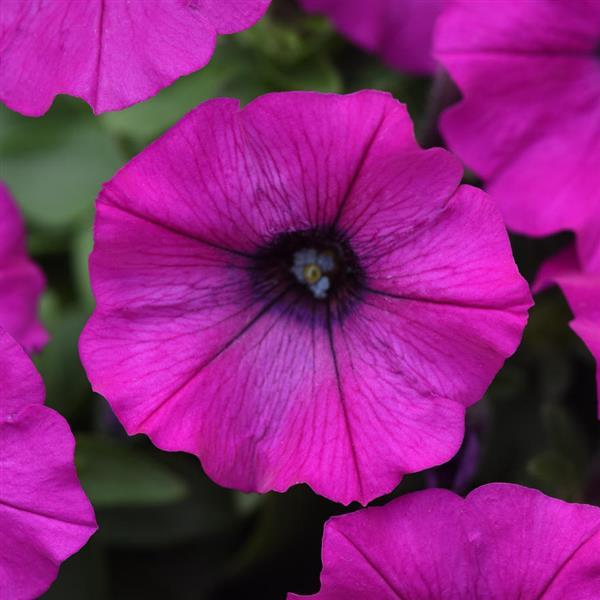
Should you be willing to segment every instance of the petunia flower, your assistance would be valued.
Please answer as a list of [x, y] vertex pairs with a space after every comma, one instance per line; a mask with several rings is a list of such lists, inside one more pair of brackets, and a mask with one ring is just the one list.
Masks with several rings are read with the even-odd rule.
[[547, 261], [539, 271], [533, 290], [537, 292], [554, 283], [560, 286], [568, 302], [575, 317], [571, 323], [571, 327], [585, 343], [597, 362], [598, 402], [598, 414], [600, 419], [600, 263], [596, 269], [582, 269], [581, 265], [574, 247], [570, 246]]
[[81, 98], [90, 104], [95, 114], [121, 109], [149, 98], [178, 78], [200, 69], [208, 63], [214, 51], [217, 35], [235, 33], [248, 28], [260, 19], [270, 4], [270, 0], [145, 0], [132, 2], [128, 0], [3, 0], [0, 15], [0, 99], [11, 109], [29, 116], [40, 116], [48, 110], [57, 94], [67, 94]]
[[433, 73], [436, 63], [432, 54], [432, 39], [436, 19], [450, 0], [299, 0], [306, 11], [326, 14], [341, 33], [359, 46], [378, 55], [389, 64], [401, 71], [425, 75]]
[[517, 348], [531, 300], [527, 286], [517, 271], [500, 215], [485, 192], [460, 184], [462, 169], [458, 160], [442, 149], [422, 150], [416, 143], [406, 108], [382, 92], [363, 92], [347, 96], [312, 93], [285, 93], [262, 96], [241, 110], [236, 99], [218, 99], [202, 104], [126, 166], [104, 188], [98, 200], [90, 278], [98, 305], [79, 342], [82, 360], [95, 390], [106, 397], [129, 434], [144, 432], [162, 449], [197, 454], [208, 474], [218, 483], [248, 491], [284, 490], [303, 481], [319, 493], [340, 502], [366, 502], [395, 488], [403, 475], [447, 461], [458, 450], [463, 436], [465, 407], [479, 400], [506, 357]]
[[600, 231], [600, 46], [600, 2], [593, 0], [566, 2], [551, 0], [524, 1], [502, 0], [491, 2], [479, 0], [462, 0], [455, 3], [440, 17], [436, 38], [436, 54], [461, 89], [464, 99], [442, 116], [441, 129], [451, 149], [485, 180], [488, 190], [498, 202], [509, 229], [538, 237], [566, 229], [578, 232], [578, 250], [584, 265], [593, 259], [591, 255]]
[[97, 528], [92, 508], [79, 483], [74, 466], [74, 440], [67, 423], [59, 414], [43, 405], [44, 390], [42, 381], [23, 349], [4, 331], [0, 330], [0, 597], [14, 600], [25, 600], [36, 598], [45, 591], [56, 577], [60, 563], [81, 548]]
[[[495, 483], [476, 488], [465, 499], [445, 489], [432, 489], [404, 495], [381, 507], [371, 507], [331, 519], [325, 525], [322, 554], [321, 591], [309, 597], [321, 600], [395, 600], [401, 598], [414, 600], [592, 600], [600, 597], [600, 508], [588, 505], [567, 503], [519, 485]], [[288, 594], [288, 600], [298, 600], [307, 596]]]
[[46, 343], [48, 335], [37, 319], [38, 301], [44, 289], [45, 281], [41, 271], [30, 259], [27, 254], [24, 225], [20, 214], [6, 186], [0, 182], [0, 327], [4, 328], [29, 351], [37, 351]]

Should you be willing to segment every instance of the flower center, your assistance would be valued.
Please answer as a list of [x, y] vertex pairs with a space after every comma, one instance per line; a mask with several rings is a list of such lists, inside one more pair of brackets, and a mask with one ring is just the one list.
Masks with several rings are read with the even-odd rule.
[[336, 267], [336, 263], [334, 255], [331, 250], [327, 250], [320, 252], [313, 248], [299, 250], [293, 254], [293, 264], [290, 269], [299, 283], [306, 285], [313, 294], [315, 298], [322, 299], [326, 298], [331, 284], [329, 274], [333, 273]]
[[320, 280], [322, 276], [322, 272], [319, 266], [312, 263], [305, 266], [303, 270], [303, 276], [304, 280], [307, 284], [312, 285], [316, 283]]
[[343, 235], [332, 228], [288, 232], [278, 235], [268, 244], [257, 252], [254, 258], [255, 264], [252, 270], [256, 288], [261, 294], [268, 290], [282, 291], [287, 288], [299, 301], [311, 304], [324, 305], [325, 301], [335, 303], [339, 309], [345, 309], [357, 296], [363, 283], [363, 272], [359, 264], [358, 258]]

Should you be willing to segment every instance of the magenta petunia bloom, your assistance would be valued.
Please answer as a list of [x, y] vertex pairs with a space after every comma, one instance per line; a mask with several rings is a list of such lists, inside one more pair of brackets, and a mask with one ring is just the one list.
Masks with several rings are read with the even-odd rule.
[[518, 345], [532, 298], [516, 268], [501, 218], [489, 197], [478, 189], [460, 185], [462, 170], [458, 160], [443, 149], [422, 150], [415, 141], [406, 108], [385, 93], [363, 92], [347, 96], [312, 93], [285, 93], [262, 96], [241, 110], [236, 99], [217, 99], [201, 105], [125, 167], [104, 188], [98, 200], [90, 278], [98, 305], [79, 343], [82, 360], [95, 390], [106, 397], [129, 433], [146, 432], [159, 448], [195, 453], [215, 482], [247, 491], [285, 490], [291, 485], [306, 481], [316, 492], [340, 502], [366, 502], [393, 489], [404, 474], [445, 462], [460, 448], [466, 407], [479, 399], [500, 367]]
[[359, 46], [382, 57], [386, 62], [399, 70], [419, 74], [432, 74], [436, 64], [432, 54], [432, 42], [434, 26], [439, 15], [450, 0], [299, 0], [307, 11], [325, 14], [331, 19], [339, 31]]
[[[404, 495], [381, 507], [372, 507], [330, 519], [325, 526], [322, 555], [321, 591], [311, 597], [321, 600], [394, 600], [401, 598], [417, 600], [593, 600], [600, 597], [600, 508], [581, 504], [573, 504], [549, 497], [536, 490], [512, 484], [493, 483], [477, 488], [464, 499], [445, 489], [433, 489]], [[288, 600], [307, 598], [289, 593]]]
[[598, 400], [598, 414], [600, 419], [600, 264], [596, 270], [583, 270], [576, 254], [574, 247], [569, 247], [547, 261], [541, 268], [534, 286], [534, 291], [539, 291], [554, 283], [558, 284], [562, 290], [568, 302], [575, 317], [571, 323], [571, 327], [585, 343], [597, 362]]
[[600, 2], [593, 0], [566, 2], [554, 0], [521, 1], [505, 0], [493, 1], [470, 0], [456, 2], [440, 17], [436, 40], [436, 54], [461, 89], [465, 99], [442, 116], [441, 129], [451, 149], [485, 180], [489, 192], [497, 199], [508, 227], [525, 234], [539, 236], [567, 229], [577, 231], [580, 256], [586, 264], [600, 228], [600, 78]]
[[6, 187], [0, 181], [0, 326], [5, 329], [29, 351], [39, 350], [47, 341], [47, 333], [37, 319], [38, 302], [45, 286], [45, 280], [40, 270], [30, 259], [27, 254], [24, 225], [20, 214]]
[[48, 110], [57, 94], [67, 94], [85, 99], [96, 114], [121, 109], [149, 98], [178, 78], [205, 67], [214, 52], [217, 34], [230, 34], [246, 29], [259, 20], [270, 4], [270, 0], [85, 0], [3, 0], [0, 15], [0, 99], [11, 109], [29, 116], [40, 116]]
[[67, 423], [58, 413], [43, 405], [44, 389], [41, 379], [24, 351], [6, 332], [0, 328], [0, 597], [14, 600], [26, 600], [37, 597], [45, 591], [56, 577], [60, 563], [81, 548], [97, 528], [93, 510], [78, 481], [74, 466], [74, 440]]

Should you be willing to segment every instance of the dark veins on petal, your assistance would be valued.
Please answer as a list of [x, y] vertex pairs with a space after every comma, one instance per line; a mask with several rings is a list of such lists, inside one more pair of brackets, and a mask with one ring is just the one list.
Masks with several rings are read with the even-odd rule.
[[314, 310], [326, 312], [328, 306], [335, 309], [334, 313], [343, 318], [359, 299], [365, 283], [365, 275], [358, 258], [345, 236], [336, 227], [325, 227], [279, 234], [255, 253], [252, 259], [252, 281], [257, 295], [262, 295], [265, 289], [289, 289], [299, 307], [303, 307], [310, 312]]
[[318, 324], [325, 329], [335, 370], [335, 379], [357, 480], [360, 499], [365, 497], [359, 460], [354, 440], [352, 425], [347, 411], [345, 394], [339, 370], [333, 331], [334, 320], [341, 326], [344, 319], [360, 301], [366, 288], [366, 274], [347, 237], [336, 224], [324, 227], [281, 233], [257, 251], [252, 259], [251, 275], [254, 293], [257, 298], [275, 293], [278, 300], [272, 303], [268, 310], [276, 310], [281, 317], [293, 318], [314, 328]]

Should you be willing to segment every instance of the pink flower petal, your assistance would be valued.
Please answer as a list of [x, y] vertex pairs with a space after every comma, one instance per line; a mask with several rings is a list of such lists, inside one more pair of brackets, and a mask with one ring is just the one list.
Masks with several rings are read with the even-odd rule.
[[[518, 276], [505, 230], [501, 226], [501, 219], [489, 196], [471, 186], [461, 186], [436, 215], [432, 215], [425, 225], [403, 236], [397, 246], [387, 240], [391, 248], [384, 252], [381, 233], [385, 226], [374, 217], [364, 232], [365, 240], [371, 239], [370, 252], [378, 258], [371, 266], [378, 276], [369, 278], [367, 285], [379, 298], [368, 301], [381, 311], [393, 312], [405, 324], [400, 328], [400, 335], [412, 339], [412, 346], [420, 358], [422, 374], [439, 395], [451, 398], [467, 406], [480, 398], [506, 358], [514, 352], [518, 344], [531, 302], [526, 282]], [[469, 336], [460, 335], [468, 330]]]
[[[571, 504], [545, 496], [536, 490], [510, 484], [489, 484], [474, 490], [465, 500], [447, 490], [433, 489], [401, 496], [382, 507], [373, 507], [330, 519], [326, 524], [323, 539], [323, 567], [320, 592], [309, 597], [321, 600], [353, 600], [413, 598], [468, 600], [479, 598], [494, 600], [531, 599], [556, 600], [564, 598], [590, 600], [600, 593], [600, 509], [588, 505]], [[306, 596], [288, 594], [289, 600], [297, 600]]]
[[5, 333], [0, 330], [0, 454], [1, 474], [0, 497], [0, 587], [7, 598], [18, 600], [37, 597], [45, 591], [56, 577], [60, 563], [83, 546], [96, 529], [93, 510], [81, 488], [74, 467], [74, 439], [65, 420], [54, 411], [42, 405], [43, 389], [41, 381], [29, 359], [18, 345]]
[[474, 552], [479, 571], [486, 574], [478, 587], [478, 597], [502, 598], [542, 598], [546, 600], [560, 600], [566, 598], [581, 600], [597, 597], [600, 593], [600, 509], [593, 506], [569, 503], [549, 497], [536, 490], [509, 484], [490, 484], [476, 489], [466, 498], [465, 527]]
[[24, 225], [20, 214], [6, 186], [0, 182], [0, 327], [4, 328], [29, 351], [36, 351], [41, 349], [48, 339], [48, 335], [37, 318], [38, 303], [45, 286], [45, 280], [41, 271], [27, 256]]
[[326, 14], [341, 32], [356, 44], [381, 56], [387, 62], [399, 70], [420, 74], [429, 74], [434, 71], [435, 61], [432, 55], [432, 42], [434, 27], [437, 17], [450, 0], [300, 0], [306, 11]]
[[[440, 489], [432, 489], [425, 492], [409, 494], [397, 499], [382, 507], [374, 507], [331, 519], [326, 523], [323, 538], [323, 570], [321, 574], [322, 591], [313, 596], [322, 600], [365, 600], [369, 598], [396, 600], [400, 598], [462, 598], [473, 589], [470, 581], [469, 546], [459, 516], [464, 501], [454, 493]], [[289, 593], [288, 599], [297, 599], [305, 597]]]
[[0, 98], [9, 108], [30, 116], [40, 116], [48, 110], [56, 94], [67, 94], [83, 98], [97, 113], [121, 109], [149, 98], [178, 78], [204, 67], [213, 55], [217, 35], [237, 32], [252, 26], [265, 12], [271, 0], [189, 0], [149, 0], [130, 2], [119, 0], [36, 0], [5, 0], [0, 15], [0, 47], [3, 57], [0, 78]]
[[600, 222], [596, 222], [592, 217], [588, 222], [584, 224], [578, 234], [577, 247], [578, 245], [578, 252], [581, 257], [586, 270], [590, 272], [600, 273]]
[[[459, 86], [464, 96], [463, 101], [448, 110], [442, 119], [441, 128], [451, 148], [484, 179], [490, 192], [498, 201], [508, 227], [530, 235], [545, 235], [566, 229], [600, 228], [600, 106], [597, 100], [600, 93], [597, 47], [600, 42], [600, 2], [565, 3], [541, 0], [534, 2], [456, 2], [440, 19], [436, 46], [437, 55]], [[588, 252], [587, 243], [579, 247], [585, 261]]]
[[[214, 245], [248, 253], [255, 250], [265, 237], [284, 230], [312, 227], [332, 220], [344, 196], [351, 194], [358, 172], [364, 172], [363, 164], [380, 143], [383, 148], [377, 155], [421, 151], [416, 144], [406, 108], [379, 91], [346, 96], [301, 92], [260, 96], [242, 111], [234, 99], [216, 99], [203, 103], [131, 162], [105, 187], [103, 198], [131, 214], [146, 216], [152, 221]], [[460, 181], [460, 165], [446, 154], [435, 176], [443, 182], [434, 185], [450, 191]], [[165, 198], [177, 198], [176, 210]], [[406, 182], [425, 187], [421, 179]], [[433, 159], [426, 163], [433, 169]]]
[[[306, 93], [270, 94], [240, 110], [235, 100], [216, 100], [204, 103], [124, 168], [104, 189], [99, 199], [91, 271], [97, 309], [81, 337], [80, 354], [94, 389], [106, 397], [129, 433], [146, 432], [160, 448], [193, 452], [216, 482], [248, 491], [282, 490], [304, 481], [319, 493], [340, 502], [367, 501], [394, 488], [403, 474], [448, 461], [462, 442], [465, 406], [479, 399], [502, 362], [517, 346], [530, 301], [528, 289], [516, 271], [500, 218], [481, 192], [457, 191], [461, 175], [459, 163], [444, 150], [422, 151], [416, 144], [406, 109], [384, 93], [364, 92], [347, 96]], [[315, 231], [346, 247], [343, 260], [356, 261], [347, 298], [334, 304], [303, 295], [282, 248], [283, 272], [266, 274], [262, 257], [279, 239]], [[382, 298], [381, 293], [403, 289], [395, 261], [414, 263], [411, 295], [419, 278], [429, 281], [419, 302]], [[462, 234], [475, 240], [464, 247], [464, 255], [448, 250]], [[459, 333], [449, 354], [436, 347], [450, 336], [444, 327]], [[444, 306], [441, 292], [468, 307]], [[364, 287], [365, 281], [382, 285], [374, 292]], [[440, 246], [427, 247], [435, 236]], [[439, 280], [425, 274], [438, 270]]]
[[0, 371], [0, 380], [2, 384], [0, 410], [0, 421], [9, 421], [23, 408], [31, 404], [43, 404], [45, 395], [44, 385], [39, 374], [20, 345], [0, 327]]

